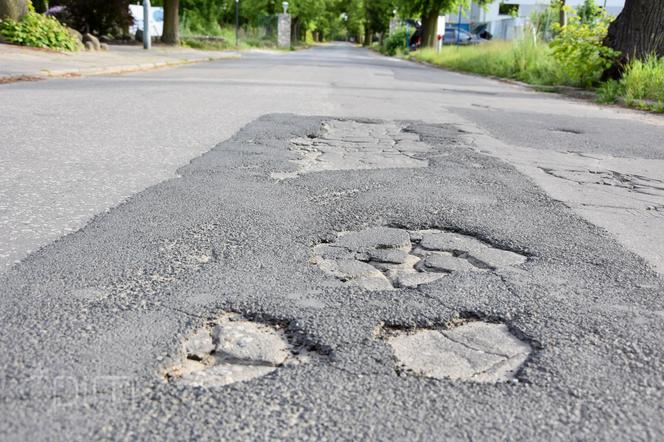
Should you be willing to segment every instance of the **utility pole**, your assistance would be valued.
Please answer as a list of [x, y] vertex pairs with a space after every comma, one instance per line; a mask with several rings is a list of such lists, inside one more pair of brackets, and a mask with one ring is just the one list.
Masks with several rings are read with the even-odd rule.
[[239, 0], [235, 0], [235, 6], [236, 4], [235, 13], [235, 23], [236, 27], [235, 32], [235, 46], [238, 47], [239, 33]]
[[143, 0], [143, 45], [145, 50], [151, 49], [150, 21], [150, 8], [151, 10], [150, 0]]
[[458, 16], [457, 31], [457, 35], [456, 44], [458, 47], [460, 43], [461, 33], [461, 28], [462, 10], [462, 6], [460, 3], [459, 8]]

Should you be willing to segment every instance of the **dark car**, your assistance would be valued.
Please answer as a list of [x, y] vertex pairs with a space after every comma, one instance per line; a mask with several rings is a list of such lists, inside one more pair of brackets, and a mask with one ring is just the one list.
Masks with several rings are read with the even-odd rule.
[[469, 32], [469, 31], [455, 27], [446, 27], [443, 42], [443, 44], [450, 45], [471, 45], [480, 44], [483, 40], [476, 35]]

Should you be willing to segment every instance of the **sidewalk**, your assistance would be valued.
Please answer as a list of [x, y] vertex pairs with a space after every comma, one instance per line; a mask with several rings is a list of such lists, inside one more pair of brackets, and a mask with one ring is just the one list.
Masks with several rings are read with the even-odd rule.
[[109, 51], [97, 51], [89, 52], [83, 51], [67, 53], [0, 43], [0, 82], [16, 79], [108, 74], [133, 72], [183, 64], [194, 63], [229, 58], [239, 57], [239, 53], [235, 51], [205, 51], [187, 48], [177, 47], [156, 46], [147, 51], [138, 45], [110, 45]]

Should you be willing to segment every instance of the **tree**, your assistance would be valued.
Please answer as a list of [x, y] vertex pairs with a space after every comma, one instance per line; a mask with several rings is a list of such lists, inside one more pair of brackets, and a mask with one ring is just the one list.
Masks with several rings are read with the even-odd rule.
[[27, 0], [0, 0], [0, 19], [8, 18], [17, 21], [24, 15], [27, 13]]
[[623, 66], [632, 59], [644, 59], [652, 55], [664, 56], [664, 1], [658, 0], [626, 0], [624, 8], [615, 21], [610, 26], [604, 44], [622, 53], [620, 62]]
[[167, 44], [174, 45], [179, 44], [179, 0], [164, 0], [164, 22], [162, 38], [162, 42]]
[[393, 5], [391, 0], [364, 0], [365, 16], [365, 38], [364, 45], [367, 46], [371, 45], [373, 34], [378, 33], [382, 34], [389, 28], [389, 21], [393, 12]]

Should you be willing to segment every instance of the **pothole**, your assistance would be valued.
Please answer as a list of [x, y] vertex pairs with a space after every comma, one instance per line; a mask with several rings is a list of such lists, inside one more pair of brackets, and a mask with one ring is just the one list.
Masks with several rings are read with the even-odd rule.
[[455, 272], [472, 272], [488, 271], [520, 265], [526, 261], [526, 257], [520, 254], [496, 248], [473, 237], [441, 230], [429, 230], [409, 231], [404, 229], [377, 227], [355, 232], [340, 232], [335, 242], [320, 244], [314, 247], [313, 262], [325, 272], [347, 283], [360, 286], [369, 290], [387, 290], [395, 288], [414, 288], [420, 285], [432, 282]]
[[218, 320], [208, 324], [186, 339], [183, 345], [184, 359], [181, 363], [167, 370], [166, 379], [170, 382], [175, 382], [191, 386], [208, 387], [216, 387], [249, 380], [266, 375], [284, 366], [305, 363], [310, 360], [310, 354], [306, 348], [297, 348], [290, 343], [282, 328], [277, 325], [271, 325], [250, 321], [237, 314], [226, 314]]
[[319, 135], [298, 138], [291, 140], [290, 150], [297, 154], [298, 158], [292, 161], [298, 168], [293, 172], [276, 172], [271, 174], [272, 178], [282, 180], [296, 177], [302, 174], [335, 170], [409, 168], [428, 167], [428, 160], [421, 155], [430, 151], [431, 147], [420, 140], [419, 135], [405, 131], [396, 122], [379, 122], [373, 123], [348, 120], [330, 120], [322, 123]]
[[397, 363], [397, 372], [437, 379], [463, 380], [486, 383], [494, 383], [515, 380], [518, 371], [532, 352], [531, 346], [513, 335], [505, 324], [471, 320], [453, 328], [441, 330], [430, 329], [404, 330], [384, 329], [381, 335], [391, 348]]
[[559, 128], [554, 128], [550, 129], [551, 131], [564, 133], [578, 135], [582, 135], [584, 132], [580, 130], [571, 128], [565, 128], [561, 127]]

